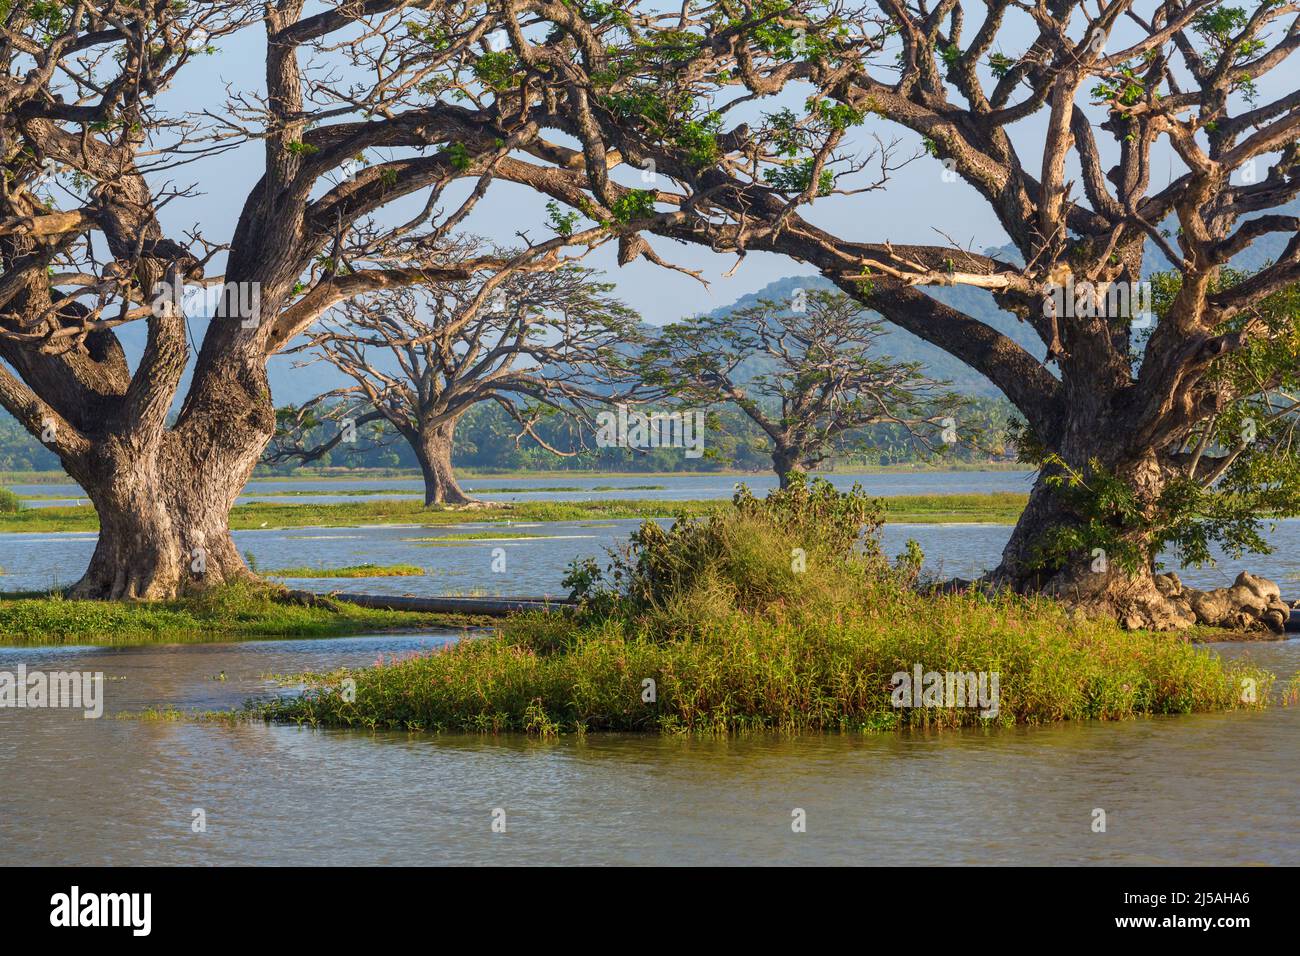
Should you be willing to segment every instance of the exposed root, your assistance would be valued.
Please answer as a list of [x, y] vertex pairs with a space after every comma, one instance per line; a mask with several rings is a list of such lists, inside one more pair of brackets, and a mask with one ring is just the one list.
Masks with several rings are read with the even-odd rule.
[[1175, 574], [1140, 574], [1104, 573], [1069, 576], [1059, 574], [1045, 582], [1039, 580], [1019, 581], [995, 572], [975, 581], [958, 579], [931, 586], [931, 592], [946, 593], [974, 590], [990, 595], [1002, 590], [1028, 595], [1037, 594], [1054, 598], [1076, 614], [1111, 619], [1127, 630], [1184, 631], [1199, 625], [1224, 629], [1234, 633], [1269, 632], [1280, 635], [1287, 629], [1293, 608], [1281, 599], [1278, 584], [1243, 571], [1231, 587], [1204, 592], [1184, 586]]

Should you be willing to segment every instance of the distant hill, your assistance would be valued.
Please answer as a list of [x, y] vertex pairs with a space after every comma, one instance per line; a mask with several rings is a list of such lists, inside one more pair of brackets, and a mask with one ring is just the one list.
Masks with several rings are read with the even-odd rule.
[[[996, 397], [1002, 394], [988, 379], [946, 352], [891, 323], [885, 322], [887, 331], [878, 342], [879, 351], [900, 361], [919, 362], [937, 379], [951, 381], [954, 390], [971, 396]], [[948, 287], [926, 291], [935, 298], [986, 323], [1007, 335], [1040, 359], [1045, 356], [1045, 348], [1032, 328], [997, 306], [988, 292], [968, 287]], [[710, 315], [718, 316], [756, 305], [762, 299], [789, 303], [797, 290], [834, 289], [832, 283], [821, 277], [800, 276], [780, 279], [751, 294], [742, 297], [730, 305], [714, 310]], [[764, 366], [764, 360], [757, 357], [740, 368], [741, 377], [748, 377], [758, 373]]]

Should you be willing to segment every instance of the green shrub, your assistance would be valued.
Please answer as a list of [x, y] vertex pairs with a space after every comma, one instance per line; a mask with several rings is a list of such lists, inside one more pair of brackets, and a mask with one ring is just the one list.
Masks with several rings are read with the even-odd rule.
[[6, 488], [0, 488], [0, 514], [16, 514], [21, 510], [22, 506], [19, 496], [11, 490]]
[[788, 487], [757, 500], [743, 484], [733, 498], [733, 508], [701, 518], [680, 516], [667, 531], [653, 521], [644, 522], [623, 548], [608, 551], [612, 562], [603, 570], [592, 558], [572, 563], [564, 584], [592, 616], [687, 611], [686, 617], [695, 617], [707, 607], [756, 611], [773, 604], [799, 601], [840, 577], [883, 576], [888, 570], [878, 542], [884, 514], [881, 500], [868, 498], [859, 485], [844, 494], [819, 477], [808, 483], [796, 471]]

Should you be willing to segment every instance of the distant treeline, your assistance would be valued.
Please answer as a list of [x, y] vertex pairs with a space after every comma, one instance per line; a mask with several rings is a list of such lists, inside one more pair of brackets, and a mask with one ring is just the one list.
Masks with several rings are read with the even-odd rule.
[[[515, 440], [520, 427], [495, 403], [483, 403], [469, 410], [456, 426], [452, 463], [456, 468], [485, 471], [519, 471], [592, 470], [662, 472], [682, 471], [705, 472], [732, 468], [768, 472], [772, 467], [768, 437], [746, 416], [730, 406], [708, 412], [703, 457], [687, 458], [680, 447], [637, 450], [597, 447], [592, 432], [559, 413], [537, 424], [535, 431], [547, 445], [567, 454], [557, 455], [527, 437]], [[931, 440], [947, 460], [964, 463], [1015, 459], [1015, 450], [1010, 444], [1008, 425], [1015, 409], [1003, 399], [974, 399], [957, 422], [958, 443], [946, 446], [933, 435]], [[400, 439], [385, 421], [357, 427], [355, 442], [338, 444], [310, 467], [415, 469], [419, 468], [409, 445]], [[855, 449], [836, 456], [836, 465], [887, 465], [935, 460], [936, 454], [898, 425], [875, 425], [854, 436]], [[304, 446], [320, 445], [334, 436], [339, 424], [328, 422], [304, 432]], [[294, 462], [261, 463], [256, 474], [291, 474], [297, 466]]]
[[[576, 453], [566, 457], [552, 453], [527, 437], [515, 442], [518, 426], [495, 404], [483, 404], [469, 411], [456, 427], [453, 461], [458, 468], [487, 471], [570, 470], [667, 471], [770, 470], [767, 438], [749, 418], [728, 407], [709, 412], [703, 457], [687, 458], [679, 447], [637, 451], [621, 448], [597, 448], [590, 430], [581, 430], [573, 421], [557, 415], [538, 424], [537, 433], [550, 445], [562, 451]], [[958, 423], [959, 436], [964, 439], [974, 429], [983, 435], [978, 447], [964, 441], [946, 448], [947, 459], [964, 463], [1015, 458], [1006, 427], [1014, 409], [1004, 400], [976, 399]], [[359, 427], [355, 443], [339, 445], [311, 467], [418, 469], [412, 450], [386, 423]], [[836, 456], [837, 465], [883, 465], [921, 462], [934, 458], [931, 452], [899, 426], [879, 425], [865, 430], [859, 449]], [[59, 459], [7, 414], [0, 414], [0, 471], [19, 472], [60, 470]], [[267, 464], [258, 465], [257, 474], [290, 474], [296, 467], [293, 463]], [[308, 441], [315, 443], [331, 437], [338, 426], [331, 423], [310, 431]]]

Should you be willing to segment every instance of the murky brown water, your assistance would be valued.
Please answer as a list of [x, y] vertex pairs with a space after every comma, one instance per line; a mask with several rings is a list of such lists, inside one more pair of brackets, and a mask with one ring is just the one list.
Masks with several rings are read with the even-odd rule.
[[[443, 737], [114, 719], [113, 714], [157, 704], [220, 709], [274, 689], [261, 675], [371, 662], [378, 656], [428, 648], [448, 637], [388, 637], [127, 648], [0, 649], [0, 668], [103, 670], [106, 675], [107, 715], [97, 721], [69, 711], [0, 709], [0, 861], [7, 864], [738, 863], [1043, 863], [1300, 864], [1300, 828], [1296, 825], [1300, 709], [936, 735], [689, 740], [619, 735], [541, 742], [518, 738]], [[1226, 656], [1248, 655], [1281, 675], [1300, 670], [1300, 640], [1285, 643], [1217, 646]], [[1107, 811], [1107, 833], [1091, 832], [1094, 807]], [[807, 833], [791, 832], [793, 809], [807, 811]], [[191, 831], [196, 807], [206, 813], [207, 832]], [[506, 833], [491, 830], [496, 808], [505, 810]]]

